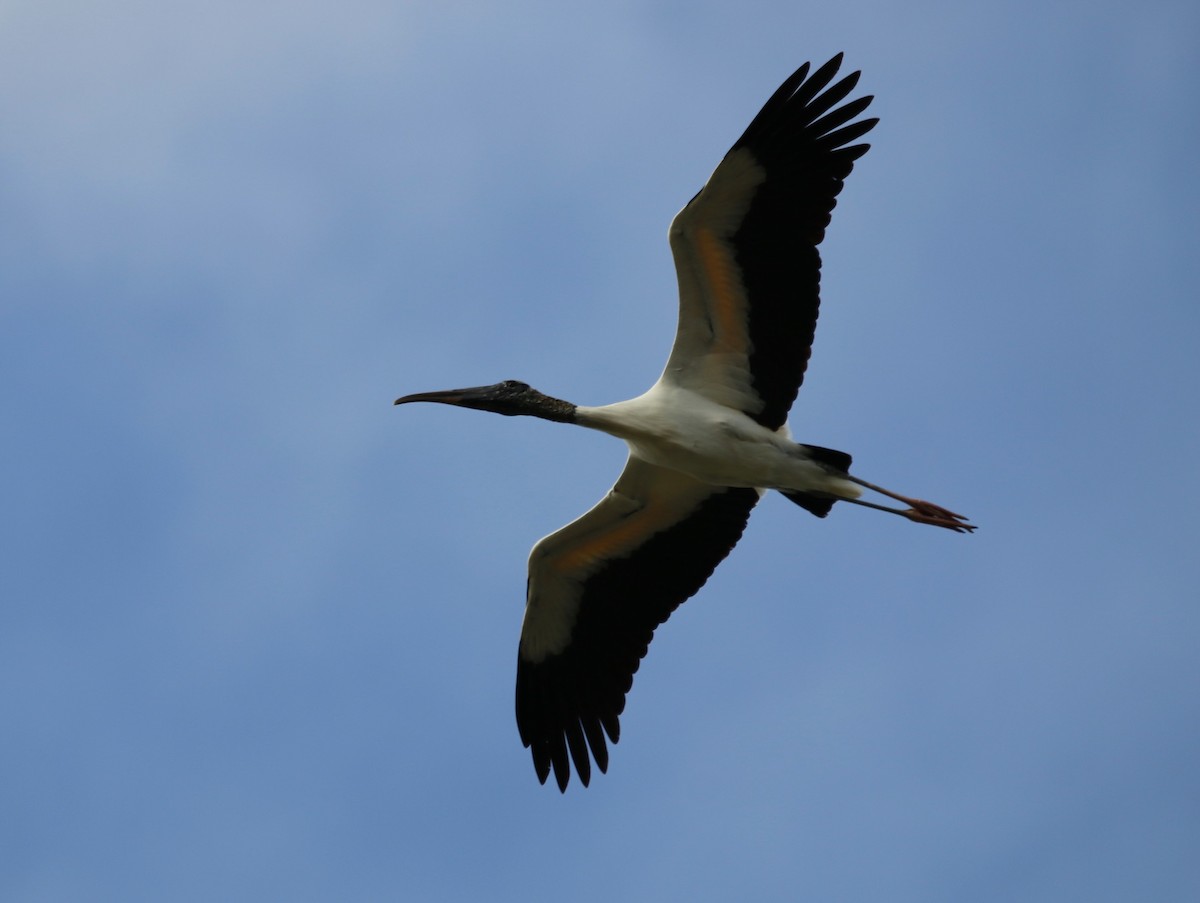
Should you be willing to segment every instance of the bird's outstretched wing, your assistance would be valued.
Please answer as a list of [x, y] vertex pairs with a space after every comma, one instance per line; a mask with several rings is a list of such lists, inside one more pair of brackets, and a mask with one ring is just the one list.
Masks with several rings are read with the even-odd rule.
[[680, 317], [675, 343], [661, 380], [675, 383], [741, 410], [771, 430], [783, 425], [803, 379], [817, 322], [821, 261], [817, 250], [845, 179], [870, 145], [852, 143], [874, 127], [878, 119], [855, 120], [873, 100], [868, 95], [838, 106], [854, 88], [861, 73], [856, 71], [830, 86], [842, 60], [841, 53], [810, 75], [807, 62], [782, 84], [723, 159], [704, 187], [674, 219], [669, 233], [680, 289]]
[[635, 673], [658, 625], [700, 588], [741, 537], [750, 512], [760, 497], [757, 489], [714, 487], [631, 456], [612, 491], [587, 514], [537, 543], [530, 556], [526, 610], [519, 647], [515, 712], [522, 742], [530, 748], [539, 780], [544, 783], [552, 768], [560, 790], [567, 788], [572, 760], [581, 783], [588, 785], [591, 772], [589, 753], [602, 773], [608, 762], [605, 734], [614, 743], [619, 739], [619, 718]]

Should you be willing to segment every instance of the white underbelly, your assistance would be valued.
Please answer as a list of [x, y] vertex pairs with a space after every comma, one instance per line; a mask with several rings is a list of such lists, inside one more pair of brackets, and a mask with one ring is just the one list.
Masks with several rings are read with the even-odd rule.
[[577, 408], [577, 422], [625, 439], [634, 455], [650, 463], [687, 474], [697, 480], [714, 485], [828, 493], [841, 498], [855, 498], [860, 494], [858, 486], [806, 455], [801, 447], [791, 441], [786, 427], [774, 433], [741, 412], [686, 391], [659, 383], [643, 396], [600, 408]]
[[682, 472], [698, 480], [715, 485], [801, 491], [826, 492], [841, 497], [858, 497], [858, 487], [821, 464], [805, 456], [788, 440], [764, 442], [718, 431], [701, 437], [690, 437], [685, 441], [657, 437], [653, 440], [627, 440], [633, 454], [656, 465]]

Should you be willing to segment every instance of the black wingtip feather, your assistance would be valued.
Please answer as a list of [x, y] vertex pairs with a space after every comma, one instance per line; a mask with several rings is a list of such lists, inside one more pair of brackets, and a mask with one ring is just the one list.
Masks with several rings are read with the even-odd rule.
[[806, 103], [806, 119], [809, 123], [813, 123], [824, 114], [847, 96], [857, 84], [862, 73], [857, 70], [839, 81], [819, 96]]
[[[620, 726], [618, 717], [620, 712], [613, 714], [601, 713], [600, 718], [601, 723], [611, 743], [615, 744], [619, 741], [620, 735]], [[623, 708], [623, 699], [622, 701], [622, 710]]]
[[570, 773], [565, 735], [561, 732], [547, 742], [549, 757], [560, 792], [565, 792], [569, 779]]
[[548, 753], [544, 750], [536, 748], [532, 750], [536, 774], [540, 784], [545, 784], [550, 772], [551, 764]]
[[830, 83], [840, 67], [843, 59], [843, 53], [839, 52], [819, 68], [798, 88], [790, 99], [791, 103], [805, 108]]
[[865, 143], [843, 148], [841, 148], [834, 152], [841, 159], [851, 164], [851, 168], [846, 170], [846, 176], [851, 171], [853, 163], [866, 154], [871, 147], [870, 143]]
[[864, 96], [848, 103], [811, 122], [808, 127], [812, 133], [826, 137], [836, 129], [853, 119], [867, 109], [874, 98], [870, 96]]
[[607, 772], [608, 758], [608, 753], [603, 731], [599, 718], [584, 718], [583, 723], [583, 728], [589, 746], [592, 752], [592, 756], [599, 771], [603, 774]]
[[[866, 134], [873, 128], [877, 121], [869, 119], [840, 128], [825, 135], [817, 142], [819, 147], [834, 150]], [[863, 154], [870, 145], [860, 145], [863, 149]]]
[[[577, 718], [572, 723], [568, 724], [565, 730], [570, 756], [575, 768], [576, 773], [584, 788], [589, 785], [591, 773], [591, 763], [581, 724]], [[570, 775], [564, 775], [561, 783], [564, 788]]]

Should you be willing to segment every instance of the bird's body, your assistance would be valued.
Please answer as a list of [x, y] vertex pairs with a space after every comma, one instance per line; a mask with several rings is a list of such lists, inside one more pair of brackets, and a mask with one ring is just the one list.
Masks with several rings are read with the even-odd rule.
[[719, 403], [694, 390], [662, 380], [643, 395], [630, 400], [595, 408], [578, 407], [576, 423], [625, 439], [632, 456], [652, 464], [689, 475], [700, 482], [718, 486], [741, 487], [827, 493], [836, 498], [857, 498], [861, 493], [857, 486], [815, 460], [805, 447], [792, 441], [786, 426], [771, 431], [740, 411]]
[[[630, 449], [625, 468], [610, 492], [588, 513], [536, 543], [530, 555], [526, 610], [518, 653], [516, 712], [519, 731], [543, 783], [553, 769], [559, 788], [566, 790], [572, 763], [584, 786], [590, 779], [592, 759], [603, 772], [608, 762], [607, 741], [617, 742], [625, 697], [657, 626], [698, 589], [738, 541], [753, 507], [769, 489], [822, 518], [838, 500], [896, 513], [912, 520], [961, 532], [974, 530], [963, 517], [938, 506], [887, 491], [848, 473], [852, 458], [843, 452], [792, 441], [785, 421], [805, 372], [817, 320], [820, 274], [819, 246], [844, 180], [869, 145], [851, 143], [874, 127], [876, 119], [853, 121], [872, 101], [868, 96], [837, 106], [857, 84], [858, 72], [830, 85], [842, 61], [839, 55], [811, 74], [807, 63], [782, 84], [721, 162], [705, 186], [674, 219], [669, 234], [679, 282], [679, 319], [675, 341], [662, 376], [644, 395], [601, 407], [581, 406], [545, 395], [520, 382], [403, 396], [395, 403], [434, 402], [579, 425], [622, 438]], [[863, 488], [906, 503], [904, 510], [862, 500]]]

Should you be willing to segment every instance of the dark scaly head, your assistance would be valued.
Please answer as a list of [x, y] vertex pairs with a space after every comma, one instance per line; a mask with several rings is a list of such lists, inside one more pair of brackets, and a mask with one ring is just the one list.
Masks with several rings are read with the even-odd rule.
[[494, 385], [412, 394], [395, 399], [395, 405], [417, 402], [431, 402], [493, 412], [508, 416], [527, 415], [558, 422], [574, 422], [576, 405], [543, 394], [521, 381], [507, 380]]

